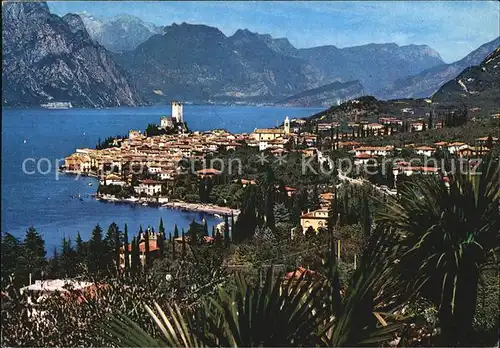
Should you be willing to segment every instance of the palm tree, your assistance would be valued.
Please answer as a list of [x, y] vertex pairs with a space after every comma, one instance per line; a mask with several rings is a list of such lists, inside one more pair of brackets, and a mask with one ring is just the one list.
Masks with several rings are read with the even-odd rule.
[[439, 311], [441, 338], [446, 345], [466, 344], [467, 335], [471, 332], [476, 305], [476, 295], [481, 272], [491, 266], [499, 250], [500, 230], [499, 205], [500, 191], [499, 166], [496, 160], [487, 157], [479, 166], [475, 175], [460, 173], [451, 177], [449, 185], [435, 177], [427, 177], [417, 181], [409, 182], [402, 187], [398, 198], [389, 202], [376, 218], [376, 223], [400, 239], [402, 251], [398, 268], [394, 269], [405, 283], [408, 291], [431, 300]]
[[[175, 305], [164, 310], [156, 303], [153, 308], [145, 305], [163, 339], [155, 339], [124, 315], [119, 313], [101, 324], [102, 335], [118, 346], [234, 346], [310, 346], [314, 345], [347, 346], [376, 344], [393, 339], [395, 333], [401, 329], [402, 322], [394, 313], [400, 306], [393, 301], [394, 295], [390, 288], [398, 289], [392, 278], [390, 269], [393, 265], [394, 243], [388, 239], [394, 238], [377, 229], [371, 237], [351, 284], [344, 293], [335, 278], [337, 262], [330, 258], [331, 276], [319, 281], [307, 281], [303, 278], [286, 282], [279, 278], [274, 279], [272, 270], [268, 272], [264, 285], [250, 286], [240, 274], [233, 278], [235, 286], [227, 290], [222, 288], [215, 297], [181, 310]], [[335, 256], [331, 249], [330, 256]]]

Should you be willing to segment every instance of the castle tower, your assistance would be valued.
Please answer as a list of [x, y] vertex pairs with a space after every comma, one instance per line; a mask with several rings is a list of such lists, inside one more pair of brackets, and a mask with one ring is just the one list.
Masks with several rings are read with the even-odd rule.
[[174, 101], [172, 103], [172, 117], [175, 121], [179, 123], [183, 123], [183, 106], [180, 102]]
[[285, 134], [290, 134], [290, 121], [288, 115], [285, 119], [284, 124], [284, 130]]

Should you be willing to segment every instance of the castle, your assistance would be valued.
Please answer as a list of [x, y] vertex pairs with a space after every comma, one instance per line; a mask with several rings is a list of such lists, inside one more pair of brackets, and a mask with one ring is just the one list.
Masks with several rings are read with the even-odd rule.
[[160, 122], [160, 126], [163, 128], [173, 128], [175, 123], [176, 124], [182, 124], [184, 123], [183, 116], [183, 107], [182, 103], [175, 101], [174, 100], [171, 104], [171, 116], [163, 117], [161, 117]]

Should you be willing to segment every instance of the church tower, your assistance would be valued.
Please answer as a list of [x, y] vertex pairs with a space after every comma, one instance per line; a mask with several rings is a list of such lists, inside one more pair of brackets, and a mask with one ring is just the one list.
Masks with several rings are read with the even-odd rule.
[[290, 134], [290, 121], [288, 115], [285, 119], [284, 124], [284, 130], [285, 134]]

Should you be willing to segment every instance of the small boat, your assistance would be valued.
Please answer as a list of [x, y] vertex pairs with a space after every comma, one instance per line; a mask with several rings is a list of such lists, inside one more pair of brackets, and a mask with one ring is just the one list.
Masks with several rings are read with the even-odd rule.
[[89, 181], [88, 186], [92, 186], [94, 185], [90, 182]]
[[27, 141], [28, 140], [24, 139], [23, 143], [27, 143]]
[[214, 214], [215, 217], [218, 218], [222, 218], [222, 216], [218, 214]]
[[145, 202], [141, 204], [143, 205], [141, 206], [145, 206], [149, 205]]

